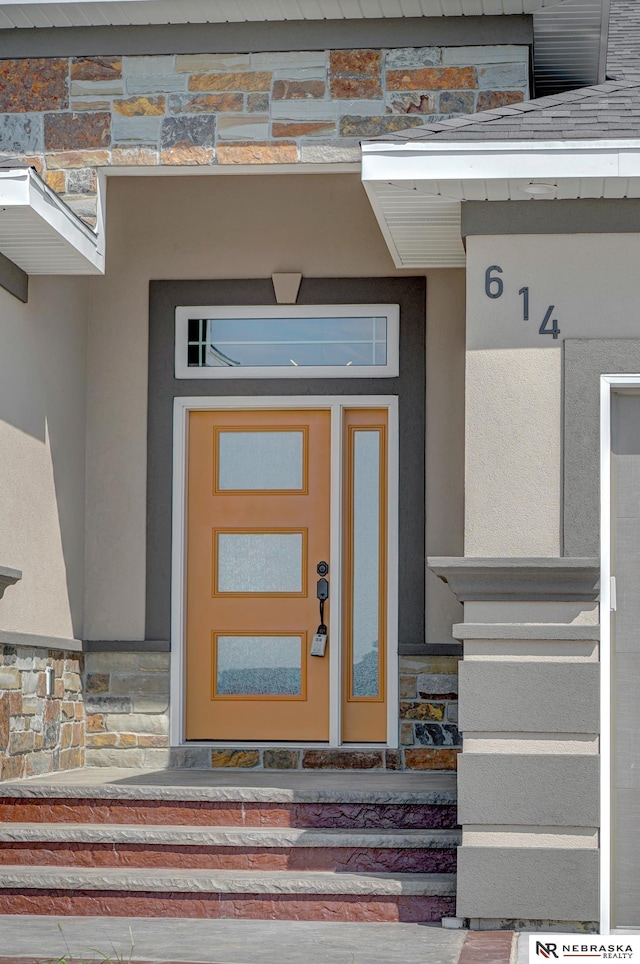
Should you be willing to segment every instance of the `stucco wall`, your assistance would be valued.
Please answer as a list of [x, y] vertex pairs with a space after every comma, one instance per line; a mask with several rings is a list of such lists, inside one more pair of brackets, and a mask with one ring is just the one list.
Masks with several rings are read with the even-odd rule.
[[0, 603], [0, 627], [5, 631], [74, 638], [82, 635], [84, 540], [85, 381], [87, 286], [85, 279], [35, 277], [31, 278], [29, 303], [24, 305], [0, 289], [0, 563], [23, 571], [23, 579], [7, 589]]
[[[465, 546], [466, 556], [553, 556], [562, 554], [561, 519], [562, 493], [562, 341], [577, 338], [638, 338], [638, 323], [640, 235], [627, 234], [474, 236], [467, 239], [466, 509]], [[493, 264], [503, 268], [504, 294], [494, 300], [485, 295], [485, 270]], [[554, 304], [559, 333], [558, 338], [538, 332], [548, 307]], [[530, 288], [530, 320], [523, 319], [523, 297], [517, 293], [524, 285]]]
[[[148, 280], [170, 279], [268, 277], [275, 271], [298, 270], [308, 277], [389, 276], [407, 272], [396, 272], [357, 175], [263, 175], [171, 178], [113, 178], [108, 181], [107, 216], [107, 275], [92, 281], [88, 347], [87, 512], [85, 634], [90, 639], [144, 639]], [[462, 542], [463, 381], [464, 279], [461, 271], [437, 271], [427, 274], [428, 336], [435, 348], [428, 355], [427, 432], [434, 462], [428, 482], [427, 511], [434, 520], [445, 519], [452, 539]], [[428, 631], [428, 641], [450, 642], [449, 595], [445, 586], [433, 582], [428, 591], [428, 611], [435, 614]], [[434, 428], [442, 419], [451, 428], [446, 447]], [[434, 524], [433, 538], [442, 537], [441, 528]]]

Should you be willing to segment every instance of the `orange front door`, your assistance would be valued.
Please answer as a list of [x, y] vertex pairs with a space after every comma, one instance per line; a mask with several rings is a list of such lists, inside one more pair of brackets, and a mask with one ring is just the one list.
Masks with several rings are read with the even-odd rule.
[[194, 740], [266, 740], [325, 741], [329, 739], [329, 646], [324, 657], [309, 655], [319, 620], [316, 567], [321, 560], [330, 564], [330, 411], [236, 411], [191, 411], [188, 438], [187, 635], [186, 660], [187, 688], [186, 738]]

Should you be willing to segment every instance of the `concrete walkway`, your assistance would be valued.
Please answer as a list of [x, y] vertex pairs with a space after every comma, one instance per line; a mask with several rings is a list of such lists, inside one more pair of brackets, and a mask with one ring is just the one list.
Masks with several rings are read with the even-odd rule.
[[24, 964], [64, 957], [78, 961], [136, 961], [211, 964], [509, 964], [514, 948], [512, 935], [448, 930], [434, 925], [379, 923], [285, 922], [279, 921], [69, 917], [24, 916], [0, 916], [0, 964]]

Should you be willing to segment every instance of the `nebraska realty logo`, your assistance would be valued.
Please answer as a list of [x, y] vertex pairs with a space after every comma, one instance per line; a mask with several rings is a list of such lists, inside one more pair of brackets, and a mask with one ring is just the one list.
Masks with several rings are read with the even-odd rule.
[[617, 938], [595, 935], [531, 935], [529, 939], [529, 964], [540, 964], [544, 961], [557, 961], [608, 960], [633, 961], [640, 962], [640, 937], [624, 936]]

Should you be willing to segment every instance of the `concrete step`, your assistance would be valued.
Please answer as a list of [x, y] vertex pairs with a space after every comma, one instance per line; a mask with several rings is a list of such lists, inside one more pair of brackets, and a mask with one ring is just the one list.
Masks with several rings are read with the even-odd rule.
[[176, 785], [107, 783], [102, 785], [25, 781], [3, 784], [0, 789], [0, 824], [10, 822], [82, 823], [211, 826], [270, 826], [308, 828], [393, 829], [454, 828], [456, 824], [456, 784], [452, 780], [394, 781], [381, 779], [370, 784], [349, 773], [349, 781], [328, 780], [326, 785], [312, 785], [304, 781], [290, 786], [226, 784]]
[[114, 870], [99, 868], [81, 868], [3, 866], [0, 870], [0, 914], [105, 915], [318, 920], [342, 920], [435, 921], [454, 914], [455, 875], [451, 874], [417, 874], [297, 872], [170, 870], [165, 868]]
[[456, 830], [353, 830], [233, 827], [166, 826], [63, 824], [15, 823], [0, 826], [0, 842], [55, 842], [120, 843], [195, 846], [220, 846], [241, 847], [254, 846], [279, 848], [284, 847], [436, 848], [449, 848], [459, 846], [461, 833]]
[[22, 914], [351, 921], [436, 921], [455, 914], [456, 793], [454, 774], [250, 773], [223, 774], [210, 771], [108, 772], [84, 770], [3, 784], [0, 790], [0, 914]]
[[0, 825], [0, 865], [84, 867], [161, 867], [179, 869], [224, 870], [252, 870], [421, 873], [455, 873], [459, 832], [452, 830], [349, 830], [274, 828], [65, 824], [14, 824]]

